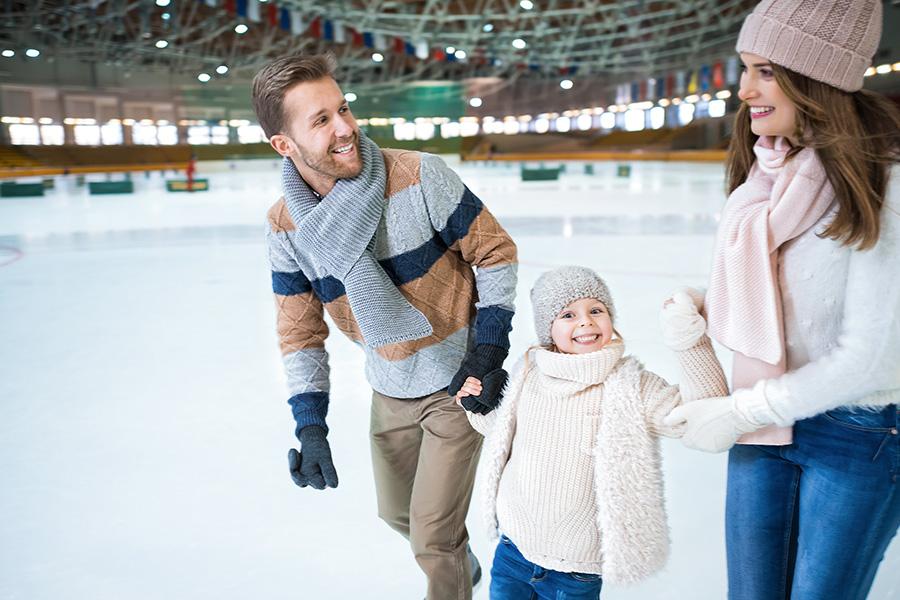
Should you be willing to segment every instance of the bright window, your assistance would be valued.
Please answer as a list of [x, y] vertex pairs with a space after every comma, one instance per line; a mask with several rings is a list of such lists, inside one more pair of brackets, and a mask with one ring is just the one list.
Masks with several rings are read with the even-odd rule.
[[265, 142], [267, 141], [261, 127], [257, 125], [246, 125], [238, 127], [238, 138], [240, 143], [244, 144]]
[[167, 125], [163, 126], [159, 126], [157, 132], [158, 141], [162, 145], [174, 145], [178, 143], [178, 136], [177, 127], [174, 125]]
[[79, 145], [100, 146], [101, 140], [100, 127], [96, 125], [74, 125], [74, 135], [75, 143]]
[[120, 145], [124, 142], [122, 126], [120, 123], [108, 123], [100, 127], [102, 145]]
[[157, 127], [154, 125], [143, 125], [139, 123], [135, 123], [132, 127], [132, 140], [135, 145], [158, 145], [157, 134]]
[[11, 143], [15, 145], [39, 145], [40, 141], [38, 125], [30, 124], [9, 124], [9, 131]]
[[202, 126], [190, 126], [187, 130], [187, 143], [191, 145], [206, 145], [210, 144], [210, 128], [204, 125]]
[[213, 126], [211, 129], [211, 140], [212, 144], [229, 144], [229, 126]]
[[593, 122], [593, 116], [589, 114], [581, 114], [577, 119], [577, 126], [579, 130], [585, 131], [591, 129]]
[[462, 137], [469, 137], [478, 135], [480, 127], [478, 122], [474, 120], [469, 121], [462, 121], [460, 124], [460, 133]]
[[689, 124], [693, 119], [695, 108], [693, 104], [689, 103], [681, 103], [678, 108], [678, 116], [679, 124], [683, 126]]
[[460, 136], [461, 127], [459, 122], [452, 121], [447, 123], [443, 123], [441, 126], [441, 137], [446, 139], [451, 138], [455, 138]]
[[435, 135], [436, 127], [432, 122], [423, 120], [415, 122], [415, 138], [421, 140], [431, 140]]
[[63, 145], [65, 141], [64, 127], [61, 125], [42, 125], [40, 129], [42, 145]]
[[725, 115], [726, 111], [726, 104], [724, 100], [712, 100], [709, 104], [708, 108], [709, 116], [715, 118], [721, 117]]
[[665, 108], [658, 106], [650, 109], [650, 122], [652, 130], [659, 129], [663, 127], [665, 123]]

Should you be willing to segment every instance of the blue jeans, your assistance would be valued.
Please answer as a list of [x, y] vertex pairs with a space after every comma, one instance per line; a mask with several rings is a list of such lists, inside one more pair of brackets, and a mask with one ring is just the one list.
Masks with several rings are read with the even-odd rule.
[[502, 535], [495, 553], [491, 571], [490, 600], [596, 600], [600, 595], [602, 581], [599, 575], [582, 573], [566, 573], [543, 568], [525, 559], [510, 539]]
[[879, 410], [837, 408], [795, 424], [793, 444], [780, 447], [748, 445], [736, 445], [729, 453], [726, 510], [726, 530], [729, 600], [864, 600], [871, 586], [881, 559], [900, 525], [900, 411], [895, 404]]

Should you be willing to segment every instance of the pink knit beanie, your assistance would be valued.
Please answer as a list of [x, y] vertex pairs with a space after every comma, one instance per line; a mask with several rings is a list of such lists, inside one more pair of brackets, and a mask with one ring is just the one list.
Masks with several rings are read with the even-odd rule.
[[848, 92], [853, 92], [862, 88], [864, 73], [870, 65], [880, 39], [882, 26], [882, 0], [763, 0], [745, 20], [737, 42], [736, 51], [759, 55], [780, 66]]

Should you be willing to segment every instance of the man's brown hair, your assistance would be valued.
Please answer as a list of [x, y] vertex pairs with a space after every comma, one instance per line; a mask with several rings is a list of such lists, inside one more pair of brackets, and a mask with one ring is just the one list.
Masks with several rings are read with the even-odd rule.
[[290, 88], [299, 83], [318, 80], [328, 77], [333, 79], [337, 61], [331, 53], [317, 55], [290, 55], [276, 59], [264, 66], [255, 76], [252, 83], [251, 99], [258, 120], [266, 136], [270, 138], [274, 135], [284, 132], [286, 123], [283, 104], [285, 95]]

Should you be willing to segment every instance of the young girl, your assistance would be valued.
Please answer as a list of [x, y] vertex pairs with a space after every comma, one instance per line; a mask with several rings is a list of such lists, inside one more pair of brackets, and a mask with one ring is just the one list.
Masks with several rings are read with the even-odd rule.
[[898, 431], [900, 384], [900, 203], [885, 194], [891, 167], [900, 152], [900, 118], [895, 106], [879, 95], [862, 89], [864, 74], [879, 44], [883, 4], [878, 0], [768, 0], [759, 4], [743, 25], [736, 47], [744, 64], [739, 96], [743, 103], [737, 114], [727, 164], [730, 196], [722, 216], [707, 301], [710, 335], [735, 352], [732, 396], [701, 400], [676, 409], [666, 423], [686, 425], [685, 445], [715, 452], [731, 449], [729, 456], [726, 520], [729, 596], [732, 600], [772, 598], [859, 600], [867, 596], [878, 566], [900, 523], [900, 437]]
[[[662, 426], [662, 418], [683, 400], [678, 388], [645, 369], [635, 358], [624, 356], [625, 345], [615, 329], [616, 312], [608, 287], [596, 273], [584, 267], [564, 267], [541, 275], [531, 292], [536, 330], [541, 346], [530, 349], [515, 367], [503, 401], [496, 411], [485, 414], [467, 413], [474, 428], [486, 436], [485, 511], [493, 538], [502, 533], [493, 563], [490, 593], [492, 600], [544, 598], [598, 598], [602, 582], [634, 582], [649, 575], [663, 566], [668, 554], [668, 533], [664, 508], [658, 435], [678, 436], [677, 429]], [[663, 311], [663, 323], [670, 346], [680, 349], [679, 361], [691, 384], [691, 395], [719, 396], [728, 388], [705, 331], [705, 322], [687, 294], [675, 294], [675, 302]], [[482, 382], [469, 377], [456, 397], [466, 406], [482, 392]]]

